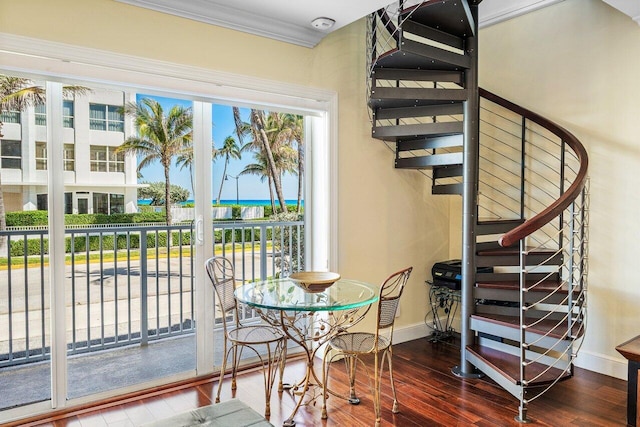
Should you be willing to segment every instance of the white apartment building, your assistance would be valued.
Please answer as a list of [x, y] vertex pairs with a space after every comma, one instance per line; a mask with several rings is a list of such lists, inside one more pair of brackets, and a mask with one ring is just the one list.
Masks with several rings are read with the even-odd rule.
[[[115, 152], [116, 148], [135, 131], [131, 120], [125, 118], [119, 109], [127, 102], [136, 102], [135, 93], [92, 89], [89, 93], [65, 100], [63, 105], [64, 137], [64, 170], [59, 172], [64, 173], [65, 213], [83, 214], [88, 213], [106, 213], [137, 212], [137, 190], [136, 157]], [[45, 105], [37, 105], [20, 112], [6, 112], [2, 114], [3, 137], [0, 141], [0, 169], [5, 211], [48, 210], [48, 177], [46, 114]]]

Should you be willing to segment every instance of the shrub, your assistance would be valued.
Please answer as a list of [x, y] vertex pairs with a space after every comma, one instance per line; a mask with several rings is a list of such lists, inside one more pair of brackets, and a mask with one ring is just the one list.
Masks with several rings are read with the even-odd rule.
[[48, 223], [48, 211], [24, 211], [20, 212], [6, 212], [6, 225], [15, 227], [34, 226], [46, 226]]
[[[10, 255], [13, 257], [20, 257], [25, 255], [25, 241], [26, 245], [27, 255], [41, 255], [41, 239], [28, 239], [26, 240], [12, 240], [10, 243]], [[42, 239], [42, 244], [43, 254], [48, 254], [48, 239]]]
[[[252, 238], [252, 230], [249, 228], [240, 229], [242, 228], [235, 229], [214, 229], [214, 243], [223, 243], [228, 244], [233, 242], [236, 243], [242, 243], [243, 241], [246, 243], [250, 243]], [[260, 230], [256, 229], [253, 233], [253, 238], [255, 242], [260, 241]], [[242, 236], [244, 230], [244, 241]], [[223, 230], [224, 232], [224, 241], [223, 238]]]
[[[78, 253], [89, 251], [114, 251], [114, 240], [118, 250], [125, 250], [127, 246], [131, 249], [140, 249], [140, 235], [136, 233], [129, 234], [129, 238], [127, 240], [127, 233], [119, 232], [111, 232], [104, 230], [103, 236], [95, 235], [87, 235], [83, 233], [74, 234], [73, 241], [71, 236], [65, 237], [65, 253]], [[13, 257], [20, 257], [25, 255], [25, 241], [27, 254], [29, 256], [48, 254], [48, 238], [37, 239], [17, 240], [12, 240], [10, 244], [10, 255]], [[156, 239], [160, 247], [167, 247], [167, 232], [149, 232], [147, 235], [147, 249], [156, 248]], [[188, 246], [191, 244], [191, 231], [182, 232], [174, 231], [172, 234], [172, 243], [175, 247], [177, 244]]]

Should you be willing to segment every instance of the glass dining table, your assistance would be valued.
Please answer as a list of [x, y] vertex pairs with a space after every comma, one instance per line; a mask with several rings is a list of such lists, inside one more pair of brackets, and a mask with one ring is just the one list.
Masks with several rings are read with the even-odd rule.
[[337, 334], [359, 322], [374, 302], [378, 300], [378, 287], [367, 283], [348, 279], [341, 279], [322, 292], [310, 292], [302, 288], [296, 280], [281, 278], [244, 284], [236, 289], [235, 296], [239, 302], [254, 308], [263, 319], [272, 325], [281, 328], [289, 339], [300, 345], [307, 357], [307, 367], [305, 376], [296, 383], [287, 386], [296, 401], [296, 405], [291, 415], [283, 424], [286, 427], [295, 426], [294, 418], [301, 405], [310, 403], [321, 395], [308, 393], [312, 387], [316, 390], [323, 385], [314, 369], [314, 359], [320, 346]]

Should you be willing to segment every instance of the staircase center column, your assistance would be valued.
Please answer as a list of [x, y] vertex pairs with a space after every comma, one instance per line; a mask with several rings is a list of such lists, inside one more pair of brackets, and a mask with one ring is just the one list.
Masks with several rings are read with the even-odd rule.
[[474, 343], [474, 334], [470, 327], [470, 318], [474, 311], [473, 289], [475, 281], [476, 264], [475, 260], [476, 250], [476, 239], [479, 157], [479, 118], [478, 63], [477, 40], [478, 32], [478, 5], [470, 5], [473, 18], [474, 33], [467, 38], [465, 44], [466, 53], [471, 59], [471, 66], [465, 71], [465, 87], [468, 92], [468, 99], [463, 103], [464, 123], [463, 176], [462, 255], [461, 322], [461, 356], [460, 365], [453, 368], [453, 373], [461, 377], [479, 377], [474, 371], [474, 367], [466, 360], [466, 347]]

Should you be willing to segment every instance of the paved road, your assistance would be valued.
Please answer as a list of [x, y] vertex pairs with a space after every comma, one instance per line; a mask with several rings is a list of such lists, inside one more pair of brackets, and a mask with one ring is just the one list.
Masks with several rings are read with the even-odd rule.
[[[141, 309], [141, 294], [143, 290], [142, 267], [139, 260], [132, 260], [129, 264], [124, 260], [106, 262], [78, 263], [73, 266], [67, 265], [65, 269], [65, 281], [67, 332], [69, 342], [77, 341], [112, 336], [119, 334], [140, 331]], [[40, 348], [43, 343], [43, 331], [48, 331], [50, 296], [49, 298], [48, 266], [26, 268], [21, 266], [0, 271], [0, 355], [8, 353], [10, 344], [14, 352], [26, 349], [25, 337], [29, 335], [29, 348]], [[157, 259], [149, 259], [146, 264], [147, 316], [150, 328], [163, 327], [192, 321], [193, 303], [191, 290], [193, 273], [198, 266], [193, 265], [190, 256]], [[246, 280], [259, 279], [261, 256], [247, 251], [243, 261], [243, 252], [235, 252], [237, 278]], [[273, 275], [273, 257], [267, 257], [267, 275]], [[45, 333], [44, 345], [50, 344]]]

